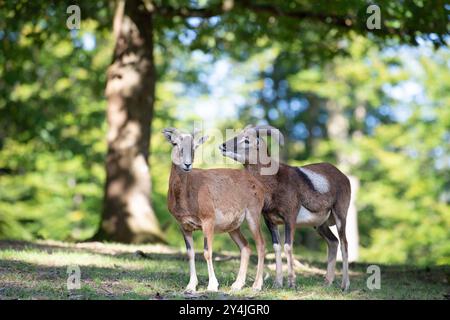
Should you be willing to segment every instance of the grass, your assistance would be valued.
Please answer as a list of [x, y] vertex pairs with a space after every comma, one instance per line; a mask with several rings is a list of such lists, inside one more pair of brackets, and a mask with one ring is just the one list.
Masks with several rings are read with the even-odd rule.
[[[183, 290], [189, 279], [188, 264], [184, 253], [169, 247], [154, 245], [129, 245], [94, 243], [84, 243], [74, 244], [52, 241], [22, 242], [12, 241], [0, 241], [0, 299], [179, 299], [449, 299], [450, 266], [420, 268], [407, 265], [381, 265], [381, 290], [369, 290], [366, 285], [367, 277], [366, 269], [369, 264], [351, 264], [351, 285], [349, 293], [342, 293], [339, 287], [340, 279], [339, 272], [334, 285], [330, 287], [323, 286], [323, 277], [326, 267], [325, 263], [311, 260], [303, 261], [298, 265], [296, 289], [283, 288], [277, 289], [273, 287], [274, 273], [273, 255], [268, 254], [266, 260], [264, 289], [260, 292], [253, 292], [250, 287], [255, 275], [256, 257], [252, 257], [247, 282], [247, 287], [239, 292], [231, 292], [230, 287], [234, 280], [239, 266], [239, 253], [215, 253], [215, 268], [220, 287], [218, 293], [209, 293], [205, 291], [208, 279], [206, 265], [201, 254], [197, 254], [197, 270], [199, 278], [199, 293], [192, 295], [184, 294]], [[67, 268], [71, 265], [79, 265], [81, 272], [81, 289], [68, 291], [67, 286]]]

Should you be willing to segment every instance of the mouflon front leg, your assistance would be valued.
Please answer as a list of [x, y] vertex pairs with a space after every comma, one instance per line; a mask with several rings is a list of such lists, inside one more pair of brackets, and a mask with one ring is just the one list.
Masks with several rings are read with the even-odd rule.
[[269, 219], [265, 218], [264, 219], [266, 224], [271, 234], [272, 242], [275, 254], [276, 267], [276, 271], [275, 286], [279, 288], [281, 288], [283, 284], [282, 258], [281, 255], [280, 235], [279, 233], [278, 226], [270, 221]]
[[291, 288], [295, 287], [295, 277], [296, 279], [294, 268], [294, 262], [292, 250], [293, 241], [295, 230], [295, 224], [291, 222], [287, 221], [285, 224], [285, 242], [284, 246], [285, 254], [287, 259], [288, 271], [288, 286]]
[[183, 234], [186, 246], [188, 258], [189, 259], [190, 279], [188, 284], [185, 290], [187, 292], [195, 292], [198, 284], [198, 280], [196, 272], [195, 261], [195, 253], [193, 245], [193, 241], [192, 232], [190, 231], [183, 231]]

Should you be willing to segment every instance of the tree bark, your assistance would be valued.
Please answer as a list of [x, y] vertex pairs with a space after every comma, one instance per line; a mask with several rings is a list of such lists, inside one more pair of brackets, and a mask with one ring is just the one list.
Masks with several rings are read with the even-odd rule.
[[107, 137], [108, 148], [106, 160], [106, 180], [104, 192], [104, 200], [101, 225], [95, 237], [97, 239], [129, 243], [156, 242], [164, 240], [150, 200], [151, 188], [150, 172], [148, 161], [150, 146], [151, 125], [155, 95], [155, 84], [156, 78], [153, 54], [153, 38], [152, 13], [148, 11], [140, 0], [118, 1], [114, 22], [114, 33], [116, 41], [112, 62], [107, 72], [107, 83], [105, 93], [108, 102], [107, 109], [108, 132]]
[[[337, 155], [338, 167], [343, 171], [348, 173], [351, 171], [351, 167], [357, 159], [352, 155], [345, 152], [344, 145], [350, 140], [349, 125], [350, 127], [349, 121], [344, 114], [344, 110], [333, 101], [329, 100], [327, 104], [327, 108], [329, 112], [330, 117], [327, 130], [330, 137], [337, 145]], [[359, 177], [348, 175], [351, 186], [351, 199], [346, 221], [346, 233], [348, 245], [348, 262], [356, 262], [359, 258], [359, 238], [356, 199], [359, 189]], [[337, 260], [342, 262], [342, 255], [339, 244]], [[337, 238], [339, 238], [336, 226], [330, 228]]]

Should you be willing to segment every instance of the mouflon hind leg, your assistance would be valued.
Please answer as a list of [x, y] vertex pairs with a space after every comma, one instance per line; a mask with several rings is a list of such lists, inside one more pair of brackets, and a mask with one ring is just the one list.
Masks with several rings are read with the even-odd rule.
[[240, 290], [245, 285], [246, 277], [251, 250], [247, 241], [241, 232], [240, 228], [236, 229], [236, 230], [229, 232], [229, 234], [233, 240], [239, 247], [241, 256], [240, 261], [240, 266], [239, 270], [238, 275], [235, 282], [231, 285], [232, 290]]
[[348, 247], [346, 235], [346, 215], [348, 206], [339, 205], [338, 202], [332, 210], [336, 225], [339, 237], [342, 256], [342, 280], [341, 289], [344, 291], [348, 291], [350, 284], [348, 270]]
[[333, 283], [335, 275], [335, 269], [337, 253], [338, 246], [339, 242], [338, 240], [327, 225], [323, 224], [317, 228], [319, 234], [327, 243], [328, 258], [327, 263], [327, 272], [325, 278], [325, 284], [330, 285]]
[[247, 211], [246, 217], [248, 222], [249, 228], [255, 240], [257, 251], [258, 261], [257, 266], [257, 270], [255, 280], [252, 286], [253, 289], [258, 291], [262, 289], [263, 283], [264, 262], [265, 254], [265, 244], [263, 236], [261, 232], [260, 223], [260, 218], [261, 216], [260, 209], [258, 213], [257, 211], [251, 212]]
[[212, 249], [214, 233], [214, 223], [211, 221], [202, 224], [203, 231], [204, 235], [204, 257], [207, 263], [209, 280], [207, 290], [212, 292], [218, 291], [219, 284], [215, 275], [213, 266], [212, 253]]

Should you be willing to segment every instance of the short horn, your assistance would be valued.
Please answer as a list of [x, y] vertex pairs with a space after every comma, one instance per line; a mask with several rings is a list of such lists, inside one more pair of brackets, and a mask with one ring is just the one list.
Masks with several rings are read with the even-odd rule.
[[272, 126], [268, 125], [259, 125], [251, 128], [257, 132], [258, 132], [262, 130], [267, 130], [267, 134], [277, 139], [277, 140], [280, 145], [284, 145], [284, 137], [280, 130]]
[[178, 130], [176, 128], [170, 127], [166, 127], [168, 128], [164, 128], [162, 131], [164, 134], [164, 132], [173, 133], [178, 133]]
[[201, 129], [195, 128], [194, 128], [192, 132], [192, 136], [194, 137], [202, 131]]

